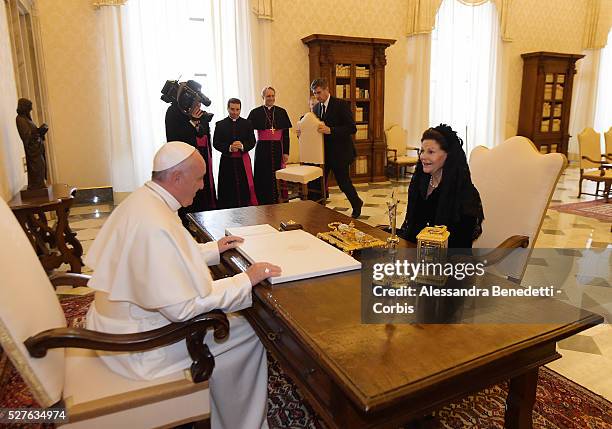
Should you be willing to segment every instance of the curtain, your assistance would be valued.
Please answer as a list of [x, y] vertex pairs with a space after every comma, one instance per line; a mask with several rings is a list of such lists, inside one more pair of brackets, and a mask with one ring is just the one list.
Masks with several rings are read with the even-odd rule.
[[406, 76], [406, 93], [404, 107], [404, 112], [411, 112], [411, 115], [404, 115], [404, 120], [402, 127], [407, 130], [408, 145], [420, 147], [420, 139], [424, 130], [429, 127], [430, 68], [431, 46], [431, 34], [426, 33], [412, 36], [408, 38], [407, 45], [407, 50], [408, 72]]
[[472, 148], [479, 145], [490, 147], [502, 142], [501, 111], [499, 100], [501, 92], [501, 78], [497, 75], [501, 69], [501, 39], [499, 33], [499, 22], [494, 2], [490, 1], [478, 6], [467, 6], [455, 0], [444, 0], [438, 12], [435, 28], [432, 33], [430, 87], [429, 124], [434, 126], [440, 123], [447, 123], [455, 129], [465, 142], [464, 147], [468, 155]]
[[612, 76], [612, 31], [608, 33], [607, 45], [601, 51], [597, 89], [594, 125], [594, 129], [601, 133], [602, 154], [605, 147], [605, 142], [603, 134], [612, 126], [612, 79], [609, 77]]
[[211, 106], [205, 109], [215, 114], [212, 124], [226, 116], [226, 100], [231, 97], [241, 98], [244, 106], [252, 106], [254, 102], [253, 75], [250, 53], [249, 3], [243, 0], [130, 0], [126, 5], [102, 8], [108, 89], [108, 106], [110, 118], [112, 184], [115, 192], [130, 192], [150, 178], [153, 157], [157, 149], [166, 141], [164, 119], [168, 105], [160, 100], [160, 91], [166, 80], [195, 80], [202, 84], [202, 90], [212, 101]]
[[581, 52], [586, 56], [575, 63], [577, 72], [574, 78], [573, 89], [568, 131], [570, 135], [568, 146], [568, 158], [573, 161], [579, 161], [579, 146], [577, 138], [578, 134], [588, 127], [593, 127], [596, 104], [596, 98], [598, 74], [600, 59], [600, 49], [591, 49]]

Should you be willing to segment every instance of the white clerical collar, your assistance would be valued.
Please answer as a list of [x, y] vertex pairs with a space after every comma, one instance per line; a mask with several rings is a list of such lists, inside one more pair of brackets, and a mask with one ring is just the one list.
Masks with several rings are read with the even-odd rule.
[[177, 212], [181, 205], [172, 194], [171, 194], [164, 188], [160, 185], [152, 181], [146, 181], [145, 185], [161, 197], [168, 206], [173, 212]]
[[234, 122], [236, 122], [239, 118], [239, 117], [235, 119], [230, 116], [227, 116]]

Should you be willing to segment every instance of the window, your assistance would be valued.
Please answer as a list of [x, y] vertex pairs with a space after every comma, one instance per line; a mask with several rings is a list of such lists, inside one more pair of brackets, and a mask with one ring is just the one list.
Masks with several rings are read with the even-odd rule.
[[449, 124], [464, 139], [466, 154], [476, 145], [493, 146], [496, 142], [496, 134], [499, 127], [497, 100], [499, 82], [497, 78], [500, 39], [497, 11], [492, 0], [477, 6], [467, 5], [455, 0], [443, 0], [437, 15], [435, 28], [432, 35], [430, 78], [430, 125], [435, 126], [441, 123]]

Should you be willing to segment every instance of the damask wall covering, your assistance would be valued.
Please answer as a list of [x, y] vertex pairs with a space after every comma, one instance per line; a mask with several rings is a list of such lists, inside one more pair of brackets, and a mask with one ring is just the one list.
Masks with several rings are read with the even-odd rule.
[[108, 123], [107, 90], [104, 68], [104, 56], [101, 21], [89, 0], [37, 0], [48, 89], [50, 125], [53, 129], [57, 164], [57, 177], [59, 181], [82, 187], [110, 186]]

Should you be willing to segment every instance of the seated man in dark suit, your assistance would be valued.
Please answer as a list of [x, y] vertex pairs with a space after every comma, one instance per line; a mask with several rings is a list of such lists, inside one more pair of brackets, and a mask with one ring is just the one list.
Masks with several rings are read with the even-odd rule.
[[356, 151], [352, 137], [356, 132], [356, 127], [349, 103], [331, 96], [327, 80], [321, 78], [313, 80], [310, 89], [319, 102], [314, 108], [314, 112], [324, 123], [319, 126], [319, 132], [324, 133], [325, 167], [325, 172], [324, 176], [326, 181], [330, 170], [332, 171], [341, 190], [347, 197], [352, 207], [352, 218], [359, 218], [363, 204], [351, 180], [349, 173], [351, 164], [356, 156]]

